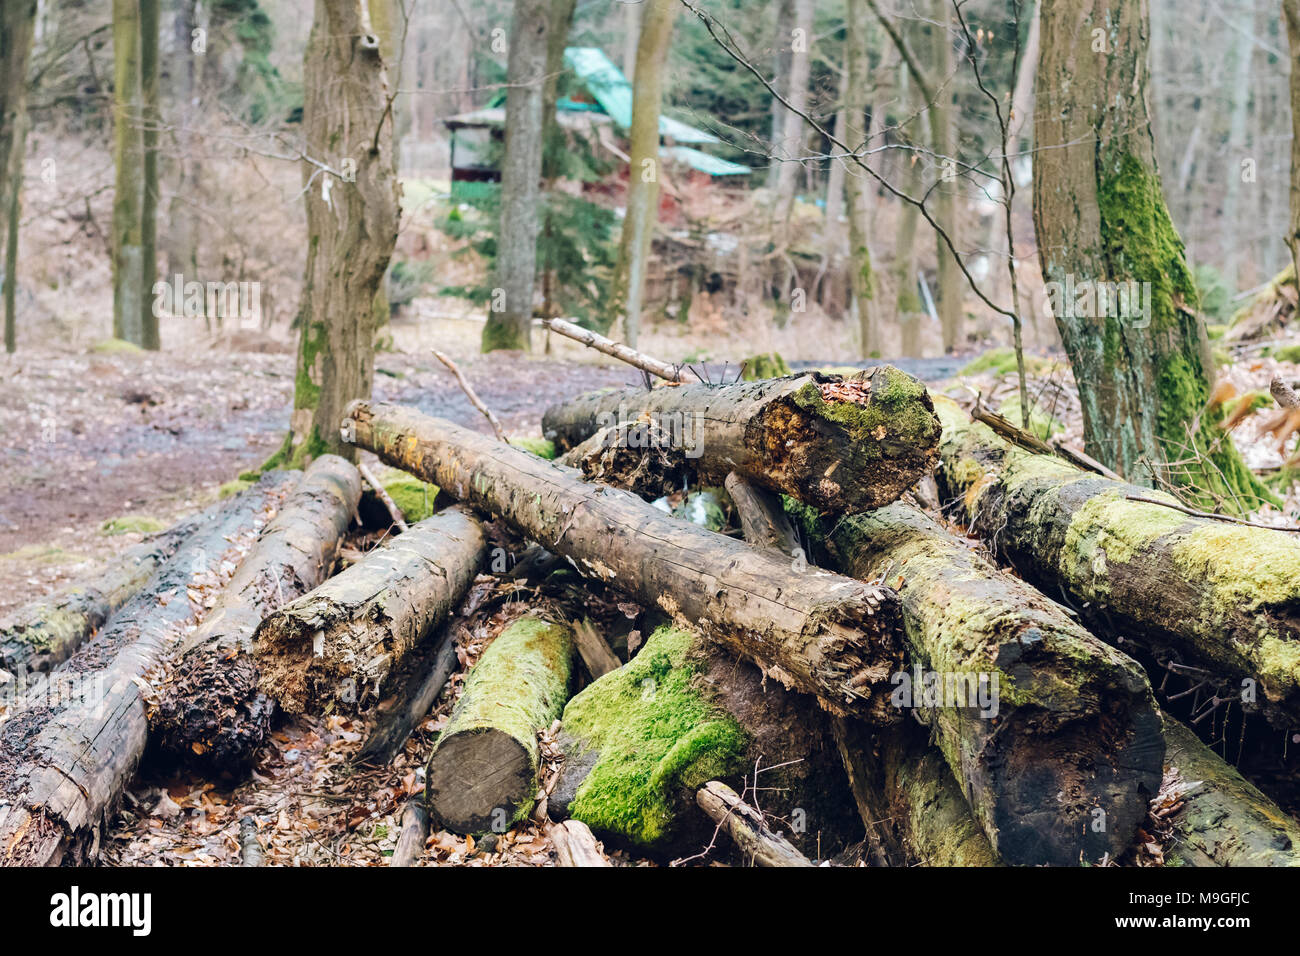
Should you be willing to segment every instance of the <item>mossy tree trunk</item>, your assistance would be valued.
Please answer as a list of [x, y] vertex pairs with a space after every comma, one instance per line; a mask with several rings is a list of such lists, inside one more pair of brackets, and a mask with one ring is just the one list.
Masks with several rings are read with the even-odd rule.
[[[861, 356], [866, 360], [879, 352], [881, 347], [876, 306], [874, 301], [875, 287], [869, 243], [869, 199], [874, 183], [858, 165], [850, 163], [845, 171], [845, 200], [849, 229], [849, 265], [852, 300], [857, 312]], [[866, 112], [871, 91], [871, 71], [869, 51], [868, 22], [869, 9], [863, 0], [852, 0], [847, 13], [846, 66], [845, 98], [843, 106], [847, 129], [853, 138], [849, 145], [856, 148], [860, 143], [852, 131], [859, 131], [862, 143], [867, 144]]]
[[1008, 446], [983, 424], [973, 424], [955, 404], [939, 399], [935, 405], [944, 423], [941, 465], [937, 477], [941, 493], [954, 502], [964, 520], [1027, 580], [1048, 594], [1063, 595], [1079, 608], [1091, 631], [1157, 661], [1202, 668], [1224, 695], [1266, 715], [1280, 729], [1300, 723], [1300, 538], [1286, 532], [1190, 516], [1159, 502], [1177, 503], [1172, 496], [1081, 471], [1058, 458], [1038, 455]]
[[304, 58], [304, 107], [305, 157], [302, 163], [308, 230], [308, 251], [298, 314], [300, 334], [292, 418], [284, 446], [267, 464], [300, 465], [326, 452], [352, 458], [355, 450], [341, 440], [339, 429], [347, 403], [370, 395], [373, 381], [375, 320], [374, 304], [395, 243], [399, 216], [399, 189], [392, 158], [393, 120], [387, 108], [388, 83], [379, 40], [364, 17], [362, 0], [317, 0], [313, 24]]
[[427, 764], [425, 796], [432, 817], [446, 827], [460, 833], [498, 832], [529, 815], [537, 792], [540, 755], [536, 734], [552, 725], [568, 700], [573, 668], [574, 646], [572, 628], [531, 614], [512, 622], [492, 641], [467, 676], [463, 692], [436, 743]]
[[[1147, 104], [1147, 11], [1141, 0], [1044, 0], [1041, 9], [1041, 52], [1037, 75], [1034, 180], [1034, 215], [1043, 277], [1062, 291], [1056, 320], [1079, 387], [1088, 453], [1137, 484], [1173, 483], [1201, 504], [1248, 512], [1270, 496], [1249, 472], [1228, 437], [1214, 430], [1212, 416], [1204, 413], [1214, 371], [1194, 283], [1163, 197]], [[1141, 296], [1122, 298], [1108, 309], [1094, 301], [1071, 301], [1071, 291], [1095, 283], [1127, 283], [1140, 283]]]
[[481, 339], [482, 352], [503, 349], [531, 350], [531, 329], [536, 271], [536, 254], [545, 123], [543, 108], [551, 0], [515, 0], [509, 36], [505, 133], [493, 299]]
[[663, 73], [678, 0], [647, 0], [641, 23], [634, 83], [632, 124], [630, 130], [628, 192], [613, 289], [614, 309], [624, 317], [624, 340], [631, 348], [636, 346], [653, 235], [658, 216], [659, 190], [662, 166], [659, 150], [659, 124], [663, 95]]
[[6, 352], [13, 353], [16, 348], [16, 320], [15, 315], [18, 230], [27, 120], [28, 69], [35, 32], [37, 0], [9, 0], [0, 11], [0, 224], [0, 235], [5, 237], [4, 251], [5, 261], [3, 272]]

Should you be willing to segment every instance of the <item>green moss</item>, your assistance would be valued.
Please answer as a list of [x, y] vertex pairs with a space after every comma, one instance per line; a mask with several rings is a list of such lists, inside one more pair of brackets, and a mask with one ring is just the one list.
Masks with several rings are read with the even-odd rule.
[[94, 343], [90, 348], [91, 353], [108, 355], [137, 354], [144, 351], [141, 347], [130, 342], [116, 338], [111, 338]]
[[748, 740], [742, 728], [729, 716], [715, 708], [699, 685], [690, 650], [698, 637], [687, 631], [665, 626], [655, 632], [631, 662], [597, 680], [572, 699], [564, 710], [563, 729], [586, 750], [596, 752], [595, 764], [579, 788], [569, 810], [572, 816], [599, 830], [642, 845], [654, 845], [674, 833], [678, 809], [696, 788], [711, 779], [726, 777], [740, 771]]
[[439, 491], [438, 487], [402, 472], [393, 472], [390, 477], [380, 479], [382, 485], [402, 513], [407, 522], [413, 524], [433, 514], [435, 510], [435, 502]]
[[85, 560], [83, 556], [66, 551], [56, 546], [43, 544], [30, 544], [5, 554], [0, 554], [0, 561], [18, 561], [52, 565]]
[[253, 481], [245, 478], [242, 476], [234, 480], [222, 484], [218, 490], [218, 498], [223, 499], [237, 494], [252, 486]]
[[791, 374], [791, 369], [781, 355], [776, 352], [771, 352], [752, 356], [742, 362], [744, 369], [743, 380], [750, 381], [781, 377]]
[[501, 313], [491, 313], [484, 327], [481, 340], [481, 352], [486, 353], [496, 350], [526, 350], [529, 346], [528, 331], [517, 327], [505, 319]]
[[140, 515], [117, 517], [104, 522], [100, 527], [100, 533], [109, 536], [131, 533], [148, 534], [164, 530], [168, 526], [165, 522], [152, 517]]
[[1245, 393], [1237, 398], [1229, 408], [1229, 417], [1234, 416], [1248, 408], [1253, 411], [1272, 406], [1274, 401], [1268, 390], [1254, 390]]
[[1300, 364], [1300, 344], [1281, 347], [1272, 352], [1272, 356], [1278, 360], [1296, 364]]
[[319, 403], [321, 389], [319, 384], [313, 380], [312, 373], [316, 366], [318, 356], [329, 340], [324, 322], [313, 321], [303, 333], [295, 378], [294, 409], [315, 409]]
[[[1036, 404], [1031, 403], [1029, 432], [1040, 438], [1046, 438], [1063, 430], [1064, 426], [1048, 412]], [[998, 409], [998, 413], [1019, 427], [1025, 428], [1022, 419], [1019, 395], [1015, 395], [1006, 399]]]
[[891, 366], [878, 366], [870, 378], [871, 388], [870, 400], [864, 406], [852, 401], [825, 401], [817, 383], [809, 381], [790, 396], [794, 404], [814, 416], [842, 427], [867, 460], [881, 455], [881, 441], [887, 439], [895, 444], [909, 444], [922, 448], [933, 447], [939, 439], [940, 422], [930, 407], [927, 390], [922, 382]]
[[557, 450], [555, 444], [551, 440], [539, 437], [527, 436], [516, 436], [509, 439], [511, 445], [522, 448], [539, 457], [548, 460], [554, 460], [557, 456]]
[[[990, 349], [970, 362], [959, 371], [958, 376], [972, 376], [990, 373], [997, 376], [1018, 372], [1015, 348], [1005, 347]], [[1050, 368], [1053, 363], [1040, 357], [1026, 355], [1025, 362], [1027, 374], [1038, 374]]]

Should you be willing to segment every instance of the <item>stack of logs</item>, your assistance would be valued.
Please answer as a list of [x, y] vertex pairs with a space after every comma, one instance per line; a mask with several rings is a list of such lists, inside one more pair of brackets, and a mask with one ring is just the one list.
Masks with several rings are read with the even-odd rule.
[[[428, 759], [424, 799], [409, 805], [394, 864], [414, 861], [431, 826], [482, 834], [532, 819], [544, 826], [563, 865], [608, 865], [595, 840], [662, 860], [724, 857], [758, 865], [1072, 865], [1130, 861], [1157, 829], [1163, 861], [1208, 866], [1297, 863], [1300, 826], [1158, 705], [1141, 658], [1197, 666], [1224, 686], [1252, 685], [1247, 708], [1281, 728], [1300, 720], [1300, 541], [1285, 533], [1190, 513], [1172, 499], [1012, 446], [904, 373], [884, 365], [850, 377], [814, 373], [754, 382], [643, 387], [585, 395], [547, 410], [542, 429], [564, 455], [555, 461], [404, 406], [354, 402], [341, 431], [357, 447], [435, 486], [458, 503], [405, 528], [340, 573], [332, 572], [362, 494], [362, 476], [349, 461], [324, 455], [301, 474], [278, 473], [120, 557], [99, 581], [27, 607], [0, 625], [0, 677], [23, 689], [0, 728], [0, 861], [9, 864], [89, 863], [145, 749], [228, 780], [251, 768], [279, 714], [357, 713], [373, 718], [365, 755], [385, 761], [401, 748], [458, 666], [448, 621], [486, 564], [490, 520], [640, 609], [637, 639], [617, 654], [588, 621], [540, 606], [510, 622], [476, 662]], [[704, 528], [651, 503], [685, 484], [715, 489], [732, 504], [743, 539]], [[911, 489], [934, 478], [948, 518], [923, 509]]]

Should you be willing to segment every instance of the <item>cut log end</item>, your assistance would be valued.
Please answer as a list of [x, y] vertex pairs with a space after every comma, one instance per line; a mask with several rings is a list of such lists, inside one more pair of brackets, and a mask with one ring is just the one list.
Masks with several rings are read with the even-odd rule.
[[426, 781], [426, 792], [430, 808], [447, 829], [463, 833], [498, 831], [516, 819], [522, 806], [530, 805], [536, 793], [536, 768], [533, 756], [525, 746], [511, 734], [492, 727], [480, 727], [439, 739], [436, 760], [431, 760]]

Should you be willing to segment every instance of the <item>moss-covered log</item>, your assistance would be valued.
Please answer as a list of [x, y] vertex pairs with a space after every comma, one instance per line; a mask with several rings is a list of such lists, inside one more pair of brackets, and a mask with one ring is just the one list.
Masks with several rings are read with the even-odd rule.
[[125, 604], [95, 639], [12, 703], [0, 732], [0, 865], [76, 864], [94, 861], [104, 829], [145, 750], [148, 728], [142, 681], [181, 639], [186, 626], [205, 613], [189, 592], [214, 587], [225, 566], [239, 561], [271, 512], [296, 479], [282, 474], [267, 474], [253, 487], [224, 502], [216, 514], [178, 549], [146, 588]]
[[1083, 472], [1060, 460], [1009, 447], [983, 425], [973, 424], [955, 404], [942, 401], [936, 403], [944, 421], [943, 460], [937, 476], [945, 498], [951, 499], [973, 531], [985, 538], [1022, 576], [1047, 594], [1061, 595], [1076, 605], [1093, 632], [1143, 650], [1160, 663], [1173, 661], [1206, 669], [1241, 698], [1247, 711], [1261, 711], [1283, 729], [1300, 723], [1300, 535], [1189, 515], [1159, 502], [1178, 503], [1171, 496]]
[[575, 446], [603, 427], [645, 418], [692, 459], [703, 477], [719, 484], [733, 470], [755, 483], [790, 495], [816, 508], [843, 513], [878, 507], [894, 500], [935, 465], [940, 428], [924, 384], [890, 366], [879, 366], [849, 378], [817, 373], [756, 382], [617, 390], [592, 393], [548, 409], [543, 418], [543, 432], [563, 450]]
[[254, 655], [261, 672], [260, 688], [289, 713], [322, 713], [334, 708], [363, 712], [390, 693], [387, 678], [456, 608], [478, 572], [487, 547], [482, 527], [466, 508], [457, 506], [427, 518], [306, 594], [268, 615], [256, 630]]
[[567, 556], [586, 571], [648, 605], [656, 606], [739, 655], [755, 659], [783, 683], [818, 696], [829, 709], [891, 721], [899, 716], [888, 704], [889, 677], [900, 665], [897, 598], [891, 590], [805, 566], [772, 550], [757, 548], [672, 518], [626, 491], [584, 484], [574, 472], [445, 421], [398, 406], [355, 402], [345, 428], [358, 444], [474, 506], [496, 513], [547, 550]]
[[901, 676], [895, 701], [928, 725], [997, 854], [1007, 863], [1069, 865], [1119, 856], [1129, 845], [1161, 781], [1163, 750], [1160, 721], [1147, 678], [1140, 664], [1091, 635], [1059, 606], [1017, 578], [1000, 571], [915, 508], [899, 503], [834, 522], [826, 543], [839, 568], [862, 579], [891, 581], [902, 601], [910, 674]]
[[810, 698], [765, 681], [756, 667], [730, 657], [690, 630], [668, 626], [657, 629], [629, 663], [597, 680], [574, 697], [564, 709], [559, 745], [565, 756], [561, 774], [548, 802], [552, 815], [580, 819], [609, 842], [662, 856], [698, 853], [709, 844], [716, 825], [696, 806], [697, 789], [713, 779], [722, 780], [741, 792], [753, 784], [757, 768], [762, 807], [772, 818], [772, 825], [806, 855], [828, 857], [862, 834], [852, 811], [852, 798], [830, 734], [828, 715]]
[[1165, 864], [1205, 867], [1273, 866], [1300, 866], [1300, 825], [1209, 748], [1186, 726], [1166, 715], [1164, 732], [1167, 745], [1165, 794], [1182, 805], [1171, 817], [1173, 832], [1165, 847]]
[[529, 815], [537, 793], [540, 753], [536, 735], [554, 722], [568, 700], [574, 654], [573, 635], [569, 626], [529, 615], [513, 622], [489, 645], [467, 676], [463, 691], [430, 756], [426, 770], [425, 793], [431, 815], [447, 828], [459, 833], [498, 832]]
[[360, 498], [360, 476], [353, 465], [338, 456], [322, 455], [312, 463], [273, 521], [268, 525], [205, 621], [180, 647], [174, 669], [156, 690], [156, 702], [149, 715], [151, 735], [160, 750], [179, 760], [216, 773], [237, 774], [247, 769], [267, 736], [275, 704], [258, 689], [258, 668], [250, 652], [254, 633], [265, 615], [314, 587], [332, 570], [338, 547]]
[[188, 537], [213, 519], [220, 506], [214, 506], [175, 525], [114, 557], [95, 577], [19, 608], [0, 623], [0, 668], [18, 676], [31, 671], [45, 671], [65, 660], [119, 608], [145, 585]]

